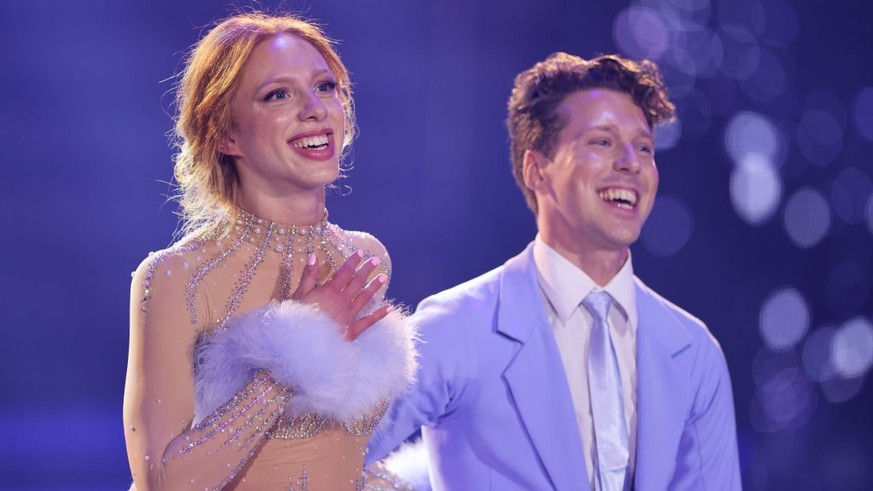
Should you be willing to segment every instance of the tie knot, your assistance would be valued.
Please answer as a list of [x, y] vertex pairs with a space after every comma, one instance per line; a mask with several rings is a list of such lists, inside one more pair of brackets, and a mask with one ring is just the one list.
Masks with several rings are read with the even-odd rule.
[[597, 321], [603, 322], [607, 319], [608, 313], [612, 303], [612, 297], [606, 291], [594, 291], [586, 296], [582, 303]]

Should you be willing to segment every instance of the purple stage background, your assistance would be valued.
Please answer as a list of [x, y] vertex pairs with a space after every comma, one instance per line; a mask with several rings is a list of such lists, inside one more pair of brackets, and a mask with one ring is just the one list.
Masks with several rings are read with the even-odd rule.
[[[867, 2], [834, 0], [642, 0], [631, 2], [535, 0], [387, 0], [379, 2], [311, 1], [261, 2], [268, 10], [282, 5], [326, 24], [353, 76], [360, 134], [354, 145], [353, 168], [328, 200], [332, 221], [346, 228], [371, 231], [389, 247], [395, 271], [389, 294], [407, 305], [501, 264], [534, 237], [534, 223], [511, 176], [503, 118], [513, 75], [558, 49], [587, 57], [614, 51], [661, 62], [681, 119], [659, 134], [661, 189], [654, 213], [634, 251], [635, 270], [649, 285], [706, 321], [726, 352], [734, 386], [745, 490], [873, 490], [873, 394], [869, 373], [873, 359], [873, 64], [873, 9]], [[129, 482], [122, 430], [121, 406], [127, 351], [129, 274], [149, 251], [167, 247], [177, 224], [170, 194], [171, 150], [168, 145], [173, 79], [184, 53], [205, 26], [232, 10], [207, 0], [110, 1], [4, 0], [0, 5], [0, 142], [0, 200], [10, 219], [0, 238], [0, 300], [4, 317], [0, 347], [0, 490], [122, 490]]]

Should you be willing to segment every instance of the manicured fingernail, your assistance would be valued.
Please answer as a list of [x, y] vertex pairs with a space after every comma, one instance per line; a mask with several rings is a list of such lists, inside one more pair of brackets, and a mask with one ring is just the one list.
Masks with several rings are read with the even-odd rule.
[[388, 313], [392, 312], [395, 308], [393, 305], [388, 305], [386, 308], [386, 313]]
[[380, 285], [385, 283], [387, 280], [387, 275], [383, 273], [376, 277], [376, 280]]
[[381, 265], [381, 260], [377, 257], [372, 257], [371, 260], [373, 266], [378, 266], [380, 263]]
[[364, 256], [364, 254], [363, 250], [359, 249], [357, 249], [354, 253], [353, 255], [358, 256], [356, 257], [360, 258]]
[[312, 266], [316, 264], [316, 257], [315, 253], [310, 253], [309, 257], [308, 258], [308, 265]]

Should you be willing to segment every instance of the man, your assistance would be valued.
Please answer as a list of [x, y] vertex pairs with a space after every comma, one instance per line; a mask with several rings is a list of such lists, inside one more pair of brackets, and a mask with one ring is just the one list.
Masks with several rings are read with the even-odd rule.
[[608, 55], [589, 60], [558, 52], [518, 76], [509, 102], [508, 120], [515, 177], [536, 217], [539, 234], [525, 251], [489, 273], [424, 300], [413, 317], [421, 332], [421, 369], [412, 391], [389, 410], [387, 427], [371, 441], [368, 463], [380, 458], [420, 427], [429, 458], [431, 484], [437, 490], [601, 490], [605, 491], [730, 490], [741, 489], [730, 379], [721, 349], [700, 321], [654, 293], [633, 275], [629, 246], [637, 240], [654, 201], [659, 179], [654, 159], [653, 126], [675, 117], [656, 65]]

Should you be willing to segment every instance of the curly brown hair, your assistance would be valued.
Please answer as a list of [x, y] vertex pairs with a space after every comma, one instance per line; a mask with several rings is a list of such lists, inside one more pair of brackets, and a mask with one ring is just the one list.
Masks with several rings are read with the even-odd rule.
[[597, 88], [611, 89], [628, 94], [637, 106], [641, 108], [650, 127], [673, 120], [675, 116], [675, 106], [668, 100], [667, 92], [656, 64], [648, 60], [636, 61], [613, 55], [604, 55], [588, 60], [559, 51], [516, 76], [508, 107], [507, 125], [511, 144], [513, 172], [517, 183], [521, 189], [531, 210], [536, 214], [538, 209], [535, 195], [524, 183], [522, 168], [525, 151], [536, 150], [552, 158], [559, 135], [565, 123], [557, 108], [568, 95], [581, 90]]
[[196, 44], [187, 58], [176, 92], [175, 142], [177, 149], [174, 172], [178, 187], [178, 199], [181, 209], [182, 233], [195, 235], [207, 231], [230, 218], [236, 201], [238, 178], [233, 158], [219, 151], [220, 142], [232, 125], [230, 103], [239, 85], [242, 72], [251, 53], [260, 42], [279, 33], [289, 33], [298, 36], [313, 46], [325, 60], [337, 81], [337, 86], [345, 117], [344, 149], [350, 144], [355, 132], [355, 121], [349, 74], [333, 47], [333, 43], [315, 23], [290, 15], [270, 15], [259, 11], [238, 14], [221, 21]]

